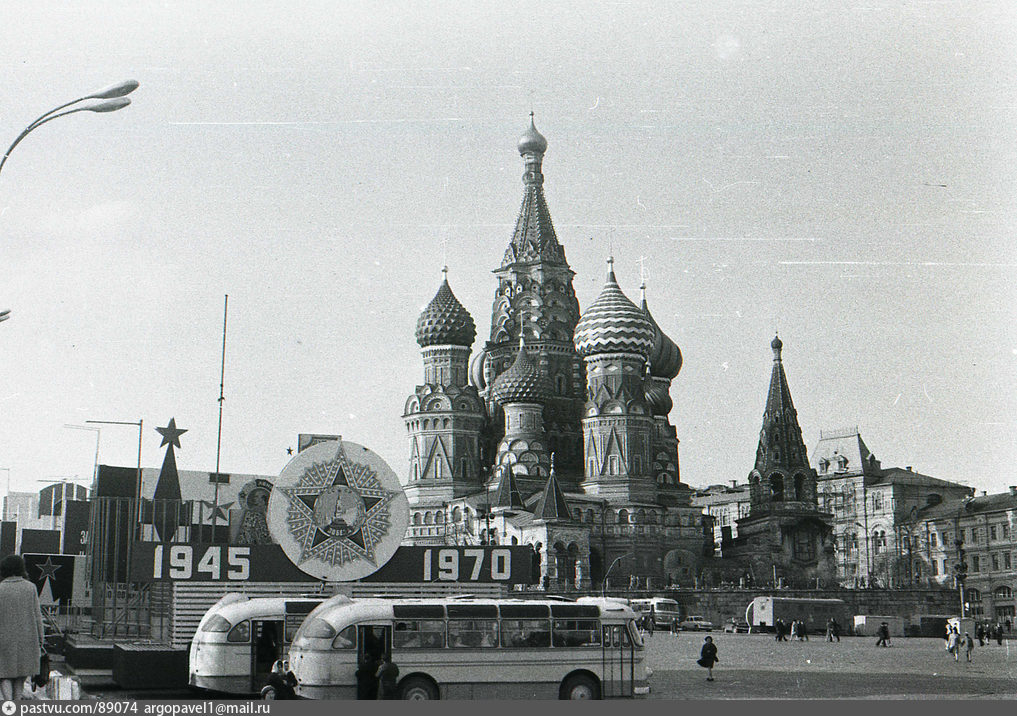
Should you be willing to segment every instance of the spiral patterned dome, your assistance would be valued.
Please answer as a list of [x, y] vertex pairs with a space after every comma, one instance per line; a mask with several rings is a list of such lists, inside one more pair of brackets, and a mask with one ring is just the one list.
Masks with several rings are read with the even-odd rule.
[[642, 301], [642, 309], [653, 326], [654, 330], [654, 340], [648, 358], [651, 376], [673, 380], [679, 373], [683, 363], [681, 352], [677, 345], [661, 330], [649, 311], [644, 297]]
[[647, 402], [650, 406], [653, 415], [664, 416], [668, 415], [673, 407], [673, 402], [666, 384], [662, 384], [659, 382], [654, 382], [647, 387], [644, 393]]
[[605, 285], [596, 301], [582, 314], [574, 332], [574, 344], [579, 355], [584, 357], [602, 353], [624, 352], [648, 355], [654, 343], [654, 326], [643, 311], [632, 303], [624, 294], [617, 283], [612, 266], [609, 270]]
[[524, 155], [530, 153], [542, 154], [546, 152], [547, 146], [547, 141], [539, 132], [535, 127], [532, 112], [531, 115], [531, 126], [523, 133], [518, 141], [517, 146], [520, 155]]
[[552, 396], [553, 388], [549, 380], [540, 371], [533, 357], [529, 355], [524, 346], [520, 345], [519, 351], [513, 364], [495, 380], [491, 388], [492, 395], [498, 403], [504, 405], [514, 403], [544, 403]]
[[437, 293], [418, 318], [415, 335], [418, 343], [421, 347], [436, 345], [448, 345], [471, 346], [476, 336], [475, 324], [470, 314], [455, 297], [445, 277]]

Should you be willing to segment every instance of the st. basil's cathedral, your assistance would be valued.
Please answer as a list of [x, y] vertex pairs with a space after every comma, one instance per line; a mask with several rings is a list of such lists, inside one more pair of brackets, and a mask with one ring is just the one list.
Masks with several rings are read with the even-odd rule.
[[752, 509], [737, 541], [725, 547], [723, 561], [712, 558], [713, 541], [701, 508], [691, 506], [692, 490], [680, 480], [677, 430], [668, 417], [674, 406], [668, 390], [682, 367], [682, 352], [652, 318], [642, 285], [640, 306], [629, 299], [616, 281], [611, 257], [601, 295], [582, 312], [572, 284], [573, 272], [555, 232], [544, 195], [542, 165], [548, 142], [536, 129], [532, 122], [517, 143], [524, 165], [524, 194], [516, 225], [496, 276], [489, 340], [470, 358], [477, 331], [473, 317], [455, 297], [446, 275], [433, 299], [417, 319], [416, 335], [424, 365], [424, 380], [407, 399], [403, 416], [409, 440], [409, 466], [404, 485], [412, 514], [406, 544], [524, 544], [533, 546], [540, 583], [551, 589], [598, 589], [607, 575], [612, 585], [659, 588], [672, 583], [690, 587], [706, 563], [733, 572], [778, 561], [812, 572], [830, 556], [828, 516], [817, 511], [815, 472], [810, 469], [775, 341], [775, 364], [752, 482]]

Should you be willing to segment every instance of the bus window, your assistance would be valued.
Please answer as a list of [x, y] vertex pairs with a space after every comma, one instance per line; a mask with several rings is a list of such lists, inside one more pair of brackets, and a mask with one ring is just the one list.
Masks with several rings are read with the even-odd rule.
[[448, 622], [448, 645], [452, 648], [484, 648], [497, 646], [498, 625], [497, 620], [482, 619], [464, 620], [450, 620]]
[[624, 639], [624, 645], [628, 645], [628, 638], [631, 637], [632, 642], [638, 647], [642, 648], [644, 645], [644, 641], [634, 620], [629, 620], [627, 624], [628, 630]]
[[445, 640], [445, 622], [436, 620], [404, 620], [395, 622], [393, 637], [393, 648], [443, 648]]
[[234, 643], [248, 643], [250, 639], [250, 621], [242, 621], [234, 626], [227, 634], [227, 641]]
[[356, 647], [356, 627], [351, 625], [343, 629], [335, 638], [332, 643], [332, 649], [352, 649]]
[[502, 646], [507, 647], [549, 647], [551, 643], [549, 621], [545, 619], [503, 619], [501, 624], [502, 628]]
[[553, 647], [601, 646], [599, 621], [594, 620], [560, 620], [556, 619], [553, 623], [552, 640]]

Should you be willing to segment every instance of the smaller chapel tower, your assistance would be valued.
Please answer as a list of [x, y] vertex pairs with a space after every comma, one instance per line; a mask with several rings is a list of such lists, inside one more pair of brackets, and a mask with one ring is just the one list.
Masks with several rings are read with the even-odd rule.
[[423, 360], [424, 381], [407, 400], [403, 415], [410, 441], [409, 468], [405, 489], [414, 516], [419, 511], [433, 515], [453, 498], [482, 488], [479, 455], [479, 437], [484, 415], [483, 404], [475, 389], [468, 384], [468, 363], [470, 348], [476, 336], [474, 321], [452, 292], [447, 279], [447, 269], [443, 269], [443, 281], [437, 293], [418, 318], [416, 336]]
[[654, 327], [643, 311], [637, 307], [624, 295], [616, 281], [611, 257], [606, 282], [599, 297], [582, 315], [576, 327], [574, 341], [576, 350], [586, 363], [587, 397], [583, 422], [586, 469], [582, 487], [585, 493], [622, 501], [654, 501], [656, 485], [652, 472], [652, 449], [654, 420], [646, 395], [644, 380], [648, 355], [654, 343]]

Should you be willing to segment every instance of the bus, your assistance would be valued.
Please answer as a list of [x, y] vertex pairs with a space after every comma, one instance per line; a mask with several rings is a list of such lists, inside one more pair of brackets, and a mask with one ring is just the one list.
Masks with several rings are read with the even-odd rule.
[[590, 699], [646, 696], [650, 690], [643, 643], [631, 608], [614, 600], [586, 597], [573, 601], [454, 596], [441, 598], [330, 598], [313, 610], [296, 633], [290, 650], [289, 665], [297, 680], [297, 696], [315, 699], [356, 698], [358, 671], [363, 666], [389, 654], [399, 669], [398, 698], [410, 700], [505, 698], [522, 699]]
[[200, 621], [189, 650], [189, 685], [197, 689], [234, 694], [256, 694], [265, 686], [274, 661], [285, 658], [293, 637], [306, 615], [323, 601], [323, 597], [284, 597], [250, 598], [238, 593], [229, 593], [210, 608]]
[[629, 604], [638, 617], [647, 616], [653, 621], [653, 629], [670, 629], [672, 625], [681, 621], [681, 617], [679, 605], [674, 599], [655, 597], [643, 599], [632, 599]]

